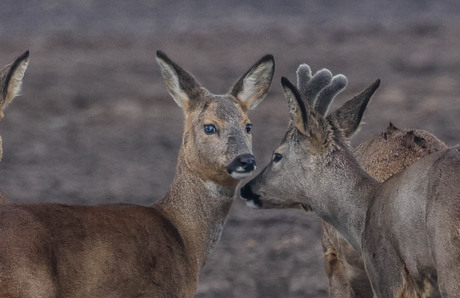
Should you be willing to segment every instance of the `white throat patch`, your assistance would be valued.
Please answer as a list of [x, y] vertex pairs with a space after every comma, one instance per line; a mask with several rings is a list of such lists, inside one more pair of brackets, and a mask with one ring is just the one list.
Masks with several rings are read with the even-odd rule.
[[233, 198], [235, 193], [235, 189], [224, 187], [215, 183], [211, 181], [205, 181], [204, 184], [207, 189], [212, 193], [212, 195], [220, 199], [221, 198]]

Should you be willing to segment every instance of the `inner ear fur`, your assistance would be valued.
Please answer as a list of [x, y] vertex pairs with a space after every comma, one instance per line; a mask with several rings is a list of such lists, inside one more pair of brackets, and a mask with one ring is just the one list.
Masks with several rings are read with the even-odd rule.
[[0, 70], [0, 119], [4, 118], [3, 117], [3, 113], [9, 103], [11, 103], [14, 98], [19, 95], [21, 89], [23, 77], [28, 66], [29, 60], [29, 51], [26, 51], [20, 56], [11, 64], [6, 66]]
[[273, 55], [266, 55], [258, 61], [243, 75], [235, 82], [228, 93], [236, 98], [239, 102], [244, 111], [254, 109], [265, 97], [270, 87], [273, 78], [275, 67], [275, 61]]
[[17, 96], [20, 91], [21, 86], [24, 75], [28, 65], [29, 59], [29, 51], [26, 51], [20, 56], [11, 64], [4, 67], [0, 72], [3, 73], [3, 77], [0, 73], [1, 100], [0, 103], [3, 108], [13, 100]]
[[192, 101], [200, 97], [203, 88], [201, 86], [193, 76], [166, 56], [163, 52], [157, 50], [156, 59], [160, 67], [161, 73], [167, 85], [168, 91], [178, 105], [185, 110], [189, 107]]

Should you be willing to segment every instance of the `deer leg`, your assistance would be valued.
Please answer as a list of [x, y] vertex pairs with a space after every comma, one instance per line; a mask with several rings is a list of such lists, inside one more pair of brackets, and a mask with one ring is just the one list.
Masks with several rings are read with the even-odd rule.
[[448, 222], [449, 216], [437, 217], [436, 222], [431, 224], [429, 220], [429, 232], [432, 237], [429, 237], [433, 260], [437, 271], [437, 281], [438, 287], [436, 287], [436, 281], [424, 280], [424, 292], [426, 293], [426, 297], [431, 297], [430, 293], [440, 292], [442, 297], [460, 297], [460, 229], [458, 223], [456, 226]]
[[[372, 289], [375, 297], [415, 297], [410, 294], [414, 290], [408, 288], [407, 283], [404, 282], [406, 274], [404, 264], [402, 264], [395, 249], [378, 241], [379, 237], [373, 237], [374, 235], [367, 233], [364, 242], [362, 254], [365, 268], [371, 283]], [[401, 272], [400, 275], [393, 273], [395, 272]]]
[[339, 257], [337, 250], [337, 232], [332, 226], [323, 221], [322, 224], [322, 230], [321, 239], [323, 248], [326, 271], [329, 281], [329, 297], [332, 298], [346, 297], [348, 298], [355, 297], [352, 290], [348, 279], [346, 276], [342, 261]]

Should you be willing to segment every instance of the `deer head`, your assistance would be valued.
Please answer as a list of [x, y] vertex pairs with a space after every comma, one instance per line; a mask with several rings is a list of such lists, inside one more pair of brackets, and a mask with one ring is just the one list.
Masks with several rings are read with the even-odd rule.
[[[365, 108], [371, 97], [379, 85], [379, 81], [346, 103], [328, 117], [324, 116], [334, 96], [346, 86], [346, 78], [340, 75], [333, 78], [328, 70], [323, 70], [318, 73], [305, 84], [305, 80], [299, 78], [299, 85], [301, 92], [284, 77], [281, 81], [289, 107], [290, 122], [286, 133], [281, 143], [274, 151], [272, 160], [262, 172], [241, 189], [241, 196], [248, 200], [248, 205], [259, 208], [301, 208], [305, 210], [314, 209], [322, 195], [340, 183], [339, 177], [344, 171], [343, 155], [350, 155], [348, 138], [358, 129]], [[309, 74], [309, 69], [305, 65], [300, 71]]]
[[252, 151], [251, 123], [247, 115], [248, 111], [255, 108], [264, 98], [269, 89], [274, 72], [274, 57], [267, 54], [251, 67], [241, 78], [236, 81], [227, 94], [223, 95], [214, 95], [200, 85], [193, 76], [172, 61], [163, 52], [157, 52], [157, 60], [161, 68], [161, 72], [165, 80], [170, 94], [176, 102], [183, 110], [185, 117], [185, 125], [181, 150], [179, 159], [187, 166], [188, 170], [198, 174], [205, 181], [210, 181], [222, 186], [233, 187], [243, 178], [248, 176], [254, 171], [256, 164]]

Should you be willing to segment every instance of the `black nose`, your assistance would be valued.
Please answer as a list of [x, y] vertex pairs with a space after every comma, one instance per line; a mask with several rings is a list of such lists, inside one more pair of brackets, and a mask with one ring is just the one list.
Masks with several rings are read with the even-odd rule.
[[248, 201], [253, 201], [256, 206], [262, 207], [262, 201], [260, 200], [260, 196], [254, 193], [253, 192], [250, 186], [250, 184], [246, 184], [245, 186], [241, 188], [240, 193], [241, 197], [247, 200]]
[[231, 174], [232, 172], [245, 173], [253, 171], [255, 169], [256, 163], [254, 156], [251, 154], [243, 154], [236, 157], [227, 168], [228, 173]]
[[255, 169], [256, 163], [254, 156], [250, 154], [246, 155], [244, 155], [240, 156], [240, 163], [242, 168], [246, 171], [252, 171]]

